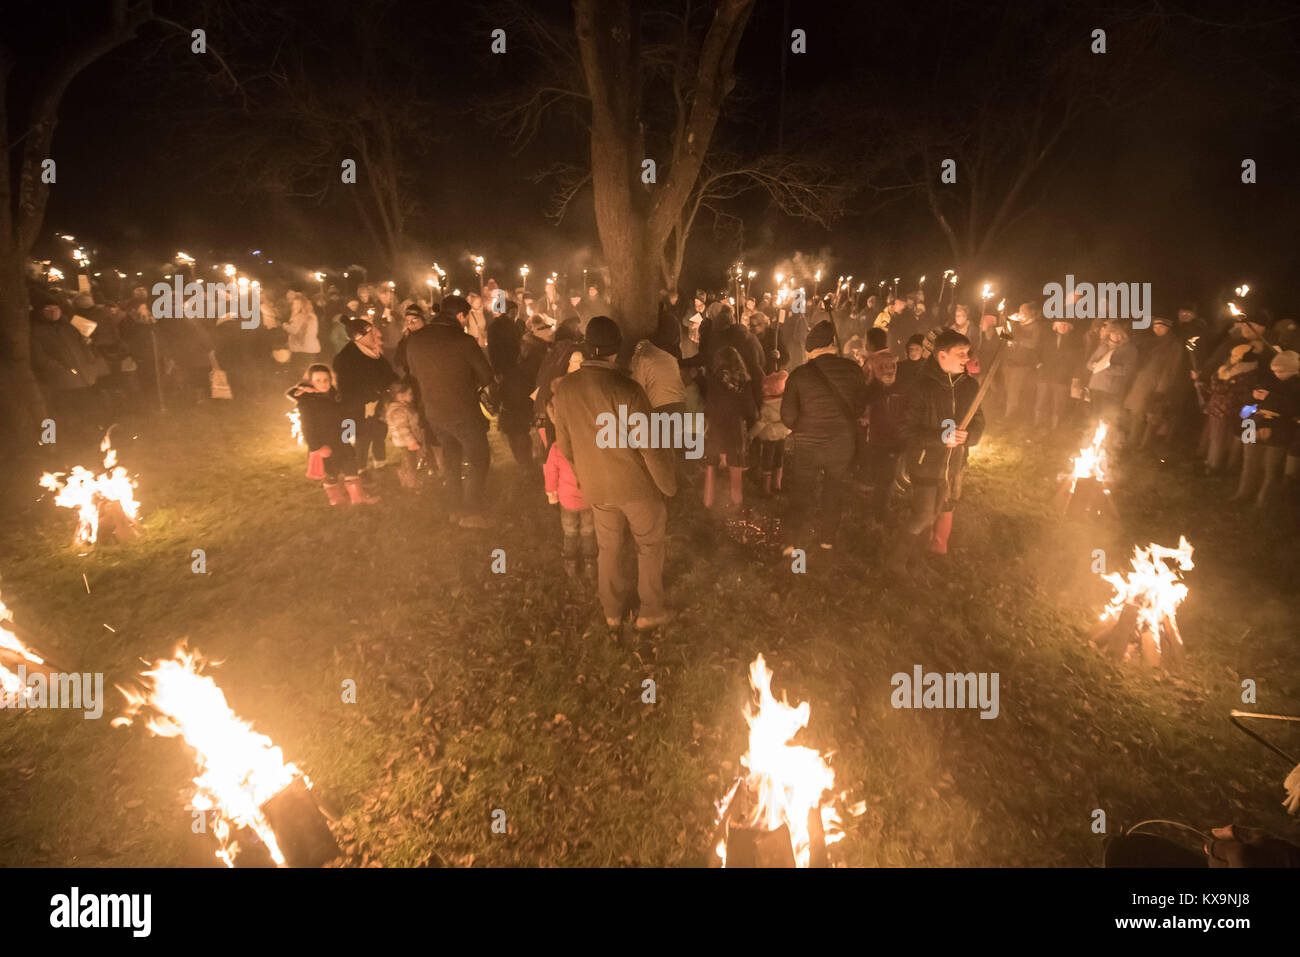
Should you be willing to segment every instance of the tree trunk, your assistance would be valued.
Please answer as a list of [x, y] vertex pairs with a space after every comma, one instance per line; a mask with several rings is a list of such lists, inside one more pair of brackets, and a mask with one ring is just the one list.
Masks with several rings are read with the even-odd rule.
[[30, 309], [24, 271], [25, 257], [9, 246], [0, 251], [0, 446], [9, 449], [27, 449], [38, 436], [41, 420], [48, 414], [44, 399], [31, 367], [30, 338]]

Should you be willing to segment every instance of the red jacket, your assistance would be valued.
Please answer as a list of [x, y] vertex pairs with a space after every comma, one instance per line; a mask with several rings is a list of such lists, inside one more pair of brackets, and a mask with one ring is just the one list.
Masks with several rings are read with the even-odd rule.
[[559, 502], [564, 509], [571, 511], [584, 511], [588, 506], [579, 487], [576, 475], [571, 465], [560, 450], [558, 444], [552, 442], [544, 468], [545, 487], [548, 495], [558, 493]]

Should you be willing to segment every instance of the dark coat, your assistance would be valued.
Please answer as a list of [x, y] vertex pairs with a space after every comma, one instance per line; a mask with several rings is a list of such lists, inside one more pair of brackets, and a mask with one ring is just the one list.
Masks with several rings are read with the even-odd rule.
[[1042, 364], [1041, 373], [1043, 381], [1052, 384], [1069, 386], [1073, 378], [1080, 376], [1083, 370], [1084, 337], [1075, 330], [1063, 335], [1051, 331], [1041, 344], [1040, 357]]
[[359, 420], [364, 416], [364, 407], [371, 402], [377, 402], [375, 417], [382, 418], [382, 408], [387, 387], [398, 378], [388, 360], [381, 355], [373, 358], [367, 355], [353, 342], [349, 342], [335, 357], [332, 365], [337, 379], [339, 396], [345, 413]]
[[427, 421], [432, 425], [451, 425], [473, 423], [486, 429], [486, 421], [480, 408], [478, 392], [492, 381], [492, 371], [485, 356], [474, 338], [466, 333], [455, 316], [438, 315], [429, 325], [407, 336], [406, 360], [424, 406]]
[[307, 389], [301, 383], [287, 390], [286, 395], [296, 401], [300, 416], [300, 426], [304, 441], [309, 451], [314, 451], [323, 447], [339, 450], [342, 446], [342, 422], [345, 417], [337, 390], [331, 388], [329, 392], [323, 393]]
[[628, 416], [639, 413], [649, 416], [651, 410], [644, 390], [626, 374], [615, 367], [612, 360], [588, 359], [579, 370], [566, 376], [559, 384], [553, 396], [557, 444], [564, 457], [572, 464], [585, 498], [594, 505], [612, 505], [656, 499], [660, 494], [673, 495], [677, 491], [675, 466], [672, 449], [603, 447], [598, 443], [603, 413], [610, 413], [617, 419], [620, 405], [626, 407]]
[[906, 444], [910, 476], [923, 484], [937, 482], [946, 474], [950, 483], [965, 462], [967, 449], [977, 444], [982, 436], [985, 425], [982, 409], [977, 411], [967, 427], [968, 437], [965, 444], [951, 449], [944, 444], [942, 437], [950, 419], [952, 425], [958, 425], [973, 402], [979, 388], [977, 380], [965, 372], [953, 376], [943, 371], [935, 358], [927, 360], [920, 374], [910, 386], [901, 429], [902, 438]]
[[66, 320], [51, 321], [43, 319], [32, 319], [30, 349], [33, 370], [39, 382], [47, 391], [68, 391], [93, 386], [96, 381], [93, 351], [74, 327]]
[[794, 435], [793, 441], [797, 454], [837, 456], [852, 455], [856, 445], [858, 422], [866, 407], [867, 391], [861, 368], [849, 358], [823, 353], [791, 371], [787, 380], [781, 408], [781, 419]]
[[729, 465], [740, 466], [744, 461], [748, 430], [757, 419], [759, 406], [755, 403], [752, 390], [747, 386], [732, 388], [721, 377], [709, 374], [704, 410], [706, 427], [704, 455], [712, 461], [720, 455], [725, 455]]

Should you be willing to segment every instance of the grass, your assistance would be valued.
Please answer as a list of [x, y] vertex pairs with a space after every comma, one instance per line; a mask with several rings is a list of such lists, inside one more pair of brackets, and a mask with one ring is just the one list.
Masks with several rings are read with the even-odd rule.
[[[667, 589], [681, 617], [651, 642], [608, 638], [590, 585], [567, 582], [559, 566], [559, 525], [534, 476], [519, 473], [493, 434], [496, 530], [475, 533], [449, 526], [437, 495], [388, 493], [380, 506], [331, 512], [288, 433], [283, 399], [207, 406], [126, 422], [114, 432], [124, 465], [140, 476], [143, 536], [81, 555], [70, 544], [74, 515], [39, 498], [38, 470], [95, 461], [94, 445], [52, 447], [11, 475], [0, 533], [0, 596], [57, 660], [120, 685], [183, 639], [220, 665], [210, 670], [237, 713], [273, 738], [340, 812], [344, 864], [393, 866], [700, 865], [706, 862], [714, 803], [734, 777], [746, 737], [747, 664], [761, 651], [775, 672], [775, 691], [812, 704], [807, 743], [830, 752], [845, 805], [866, 801], [837, 850], [842, 861], [859, 866], [1096, 865], [1103, 839], [1091, 830], [1093, 808], [1106, 810], [1110, 832], [1145, 818], [1173, 818], [1203, 829], [1233, 821], [1295, 834], [1281, 808], [1283, 763], [1227, 724], [1246, 677], [1258, 682], [1259, 710], [1294, 712], [1299, 699], [1295, 535], [1226, 503], [1226, 485], [1133, 463], [1113, 479], [1119, 520], [1089, 526], [1057, 519], [1049, 502], [1079, 435], [995, 431], [972, 465], [950, 557], [899, 583], [882, 576], [883, 543], [854, 502], [840, 552], [810, 555], [807, 575], [795, 575], [774, 550], [736, 545], [692, 507], [672, 521]], [[0, 865], [176, 865], [213, 863], [185, 808], [194, 761], [183, 743], [109, 725], [122, 700], [110, 690], [103, 721], [84, 721], [78, 711], [0, 712]], [[1189, 662], [1176, 677], [1104, 661], [1085, 638], [1111, 590], [1089, 570], [1095, 547], [1121, 568], [1134, 544], [1174, 543], [1184, 532], [1198, 550], [1181, 619]], [[893, 710], [890, 677], [919, 663], [928, 671], [999, 672], [1001, 716], [981, 721], [976, 712]], [[492, 549], [506, 549], [507, 574], [490, 573]], [[191, 573], [192, 549], [205, 549], [208, 575]], [[357, 703], [342, 703], [344, 679], [356, 681]], [[641, 702], [645, 679], [656, 682], [656, 704]], [[508, 833], [492, 832], [495, 810], [504, 810]]]

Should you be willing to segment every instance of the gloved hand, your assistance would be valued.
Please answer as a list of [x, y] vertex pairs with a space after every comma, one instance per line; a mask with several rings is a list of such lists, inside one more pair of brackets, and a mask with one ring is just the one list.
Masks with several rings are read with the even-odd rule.
[[1269, 835], [1261, 829], [1230, 825], [1225, 827], [1215, 828], [1211, 832], [1215, 839], [1205, 847], [1210, 867], [1300, 867], [1300, 847]]

